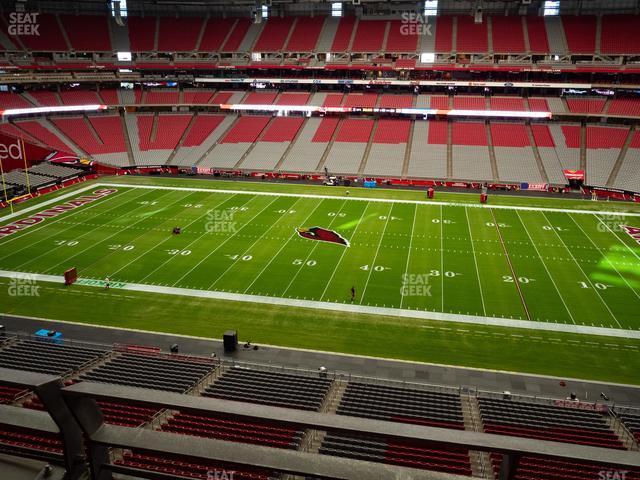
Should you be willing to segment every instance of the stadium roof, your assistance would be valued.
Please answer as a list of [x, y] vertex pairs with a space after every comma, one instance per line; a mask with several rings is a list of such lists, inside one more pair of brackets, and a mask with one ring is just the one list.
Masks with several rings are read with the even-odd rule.
[[[142, 0], [126, 0], [129, 15], [155, 14], [174, 15], [202, 14], [204, 12], [214, 15], [219, 14], [243, 14], [250, 15], [251, 11], [262, 4], [269, 4], [273, 14], [285, 14], [304, 15], [313, 13], [328, 14], [331, 8], [331, 0]], [[481, 7], [484, 13], [517, 15], [521, 14], [535, 15], [542, 11], [545, 0], [531, 0], [530, 4], [519, 0], [438, 0], [438, 10], [439, 14], [472, 14], [475, 9]], [[109, 7], [110, 1], [104, 0], [1, 0], [3, 11], [12, 11], [23, 7], [28, 11], [76, 13], [104, 13]], [[639, 13], [640, 3], [636, 0], [560, 0], [561, 13], [569, 15], [584, 14], [619, 13]], [[397, 14], [403, 11], [420, 11], [423, 2], [400, 0], [358, 0], [358, 4], [349, 0], [342, 2], [346, 13], [371, 15], [380, 14]]]

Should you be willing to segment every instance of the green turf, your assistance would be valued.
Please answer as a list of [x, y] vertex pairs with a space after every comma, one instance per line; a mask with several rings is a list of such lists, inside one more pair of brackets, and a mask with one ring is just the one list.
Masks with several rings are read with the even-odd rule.
[[13, 313], [48, 318], [54, 317], [76, 322], [205, 337], [221, 338], [224, 331], [233, 328], [238, 330], [241, 341], [364, 355], [415, 361], [551, 375], [567, 378], [580, 378], [640, 385], [640, 342], [624, 339], [490, 327], [379, 316], [272, 306], [237, 302], [157, 295], [113, 289], [106, 291], [88, 287], [76, 286], [72, 289], [53, 284], [42, 284], [36, 301], [31, 297], [9, 298], [5, 295], [8, 279], [0, 279], [0, 310]]
[[[535, 210], [480, 209], [462, 205], [477, 202], [477, 195], [443, 194], [437, 198], [452, 204], [437, 205], [359, 200], [352, 197], [424, 200], [424, 192], [352, 189], [348, 198], [343, 189], [268, 184], [118, 177], [114, 182], [210, 188], [206, 191], [117, 187], [116, 193], [0, 240], [0, 269], [58, 275], [75, 265], [81, 277], [116, 281], [287, 298], [350, 303], [350, 287], [357, 289], [355, 304], [626, 329], [640, 329], [640, 250], [631, 237], [618, 229], [621, 223], [640, 227], [640, 218]], [[95, 296], [103, 307], [88, 311], [73, 293], [62, 296], [50, 292], [32, 301], [8, 296], [2, 288], [0, 298], [1, 311], [106, 324], [117, 309], [117, 325], [197, 335], [218, 335], [235, 315], [244, 332], [255, 341], [284, 344], [277, 334], [283, 326], [289, 334], [286, 345], [407, 359], [640, 383], [636, 369], [585, 366], [603, 352], [588, 346], [589, 336], [522, 333], [520, 329], [452, 325], [451, 335], [442, 324], [299, 309], [146, 294], [162, 307], [161, 315], [145, 301], [139, 309], [130, 300], [114, 305], [110, 297]], [[635, 205], [566, 200], [492, 196], [494, 204], [571, 209], [639, 211]], [[350, 247], [300, 238], [294, 229], [314, 226], [334, 230], [350, 241]], [[616, 357], [628, 367], [638, 366], [636, 346], [639, 342], [614, 339], [606, 355]], [[558, 353], [556, 341], [577, 338], [584, 346], [569, 353]], [[337, 199], [251, 194], [262, 191], [274, 193], [334, 195]], [[172, 323], [170, 316], [187, 311], [189, 317]], [[73, 286], [72, 291], [88, 295], [95, 289]], [[350, 342], [337, 337], [340, 329], [349, 332]], [[183, 227], [182, 235], [170, 235], [174, 225]], [[218, 332], [205, 328], [210, 317]], [[389, 349], [390, 337], [398, 340], [398, 347]], [[510, 337], [509, 346], [498, 340], [500, 336]], [[240, 193], [224, 193], [221, 189], [233, 189]]]

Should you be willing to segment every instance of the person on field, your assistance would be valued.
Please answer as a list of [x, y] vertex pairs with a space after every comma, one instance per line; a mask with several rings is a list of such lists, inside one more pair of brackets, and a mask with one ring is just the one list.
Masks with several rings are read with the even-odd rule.
[[353, 303], [354, 302], [356, 293], [355, 288], [353, 285], [350, 290], [351, 296], [351, 303]]
[[105, 289], [107, 289], [107, 291], [110, 287], [110, 280], [108, 276], [105, 279]]

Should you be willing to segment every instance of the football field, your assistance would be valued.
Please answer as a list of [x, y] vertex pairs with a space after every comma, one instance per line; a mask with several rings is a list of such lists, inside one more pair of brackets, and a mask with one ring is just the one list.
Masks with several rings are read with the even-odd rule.
[[[76, 266], [81, 284], [102, 286], [107, 276], [113, 289], [140, 284], [159, 294], [178, 294], [187, 291], [227, 293], [238, 300], [283, 299], [300, 306], [312, 306], [316, 302], [353, 307], [393, 309], [443, 319], [459, 314], [507, 326], [517, 321], [629, 330], [640, 330], [640, 246], [632, 236], [633, 228], [640, 228], [639, 213], [609, 213], [598, 211], [494, 205], [486, 207], [459, 203], [379, 198], [356, 198], [358, 190], [333, 196], [233, 189], [233, 183], [221, 191], [202, 188], [146, 186], [122, 183], [98, 185], [0, 223], [3, 228], [19, 220], [37, 217], [0, 237], [0, 271], [57, 276]], [[38, 218], [41, 212], [93, 194], [101, 189], [110, 191], [92, 200]], [[181, 234], [172, 234], [173, 227], [181, 227]]]

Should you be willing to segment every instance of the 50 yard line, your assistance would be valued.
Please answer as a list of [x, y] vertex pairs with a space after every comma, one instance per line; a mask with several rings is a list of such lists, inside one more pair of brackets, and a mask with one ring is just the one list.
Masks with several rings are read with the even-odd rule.
[[[296, 238], [296, 235], [292, 234], [285, 243], [284, 241], [281, 247], [276, 253], [272, 255], [269, 261], [254, 278], [252, 282], [246, 288], [243, 293], [246, 294], [255, 283], [264, 273], [272, 263], [290, 242], [294, 238]], [[324, 201], [316, 202], [316, 205], [302, 223], [304, 226]]]
[[[282, 220], [287, 216], [284, 213], [282, 216], [276, 219], [272, 222], [268, 228], [264, 229], [261, 235], [248, 247], [240, 254], [240, 257], [247, 255], [249, 251], [250, 251], [262, 240], [264, 236], [274, 228]], [[234, 261], [220, 274], [216, 278], [206, 290], [211, 290], [225, 274], [231, 270], [237, 263]], [[294, 203], [287, 207], [286, 206], [286, 210], [293, 209], [301, 199], [297, 199]]]
[[[332, 273], [319, 299], [320, 300], [325, 297], [327, 290], [337, 271], [347, 250], [348, 249], [344, 248], [342, 253], [336, 264]], [[371, 203], [367, 202], [363, 211], [360, 216], [352, 234], [350, 238], [349, 237], [349, 242], [353, 241], [358, 228], [361, 224], [362, 220], [365, 216], [366, 211], [370, 204]]]
[[[282, 294], [282, 297], [284, 297], [294, 283], [298, 277], [304, 266], [310, 258], [312, 254], [315, 250], [318, 244], [316, 241], [305, 258], [304, 262], [300, 266]], [[344, 200], [340, 208], [336, 214], [329, 223], [329, 227], [333, 226], [334, 221], [339, 218], [339, 212], [340, 214], [347, 203], [347, 200]], [[327, 282], [327, 287], [329, 284]]]

